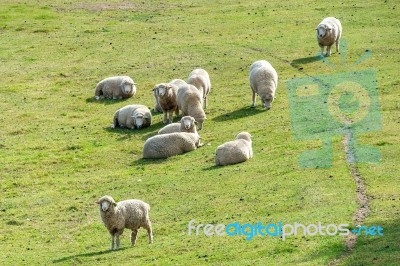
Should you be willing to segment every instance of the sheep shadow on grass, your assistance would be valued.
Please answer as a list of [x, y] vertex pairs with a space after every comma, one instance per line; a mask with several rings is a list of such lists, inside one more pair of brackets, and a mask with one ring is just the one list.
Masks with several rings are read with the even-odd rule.
[[265, 108], [261, 107], [261, 103], [260, 106], [253, 107], [247, 106], [237, 110], [214, 117], [212, 120], [218, 122], [223, 122], [229, 120], [238, 119], [259, 114], [259, 113], [268, 112]]
[[90, 257], [102, 255], [108, 254], [112, 252], [118, 252], [129, 248], [131, 247], [123, 247], [125, 248], [120, 248], [117, 250], [111, 251], [113, 250], [104, 250], [95, 252], [91, 252], [74, 255], [68, 256], [58, 259], [53, 260], [52, 262], [55, 263], [64, 263], [69, 260], [74, 260], [81, 257]]
[[324, 58], [323, 56], [319, 55], [315, 56], [311, 56], [309, 57], [296, 59], [291, 62], [290, 65], [295, 68], [300, 70], [302, 69], [301, 65], [311, 63], [318, 61], [322, 61]]
[[116, 104], [124, 102], [130, 99], [131, 98], [117, 99], [103, 99], [97, 100], [93, 97], [88, 97], [90, 98], [86, 98], [86, 102], [89, 103], [95, 103], [99, 104], [108, 105]]
[[135, 135], [140, 135], [142, 140], [147, 140], [148, 138], [153, 136], [157, 134], [158, 130], [162, 128], [164, 125], [162, 121], [160, 121], [146, 128], [139, 129], [131, 129], [116, 127], [117, 128], [105, 127], [104, 126], [104, 130], [111, 133], [121, 135], [118, 139], [118, 141], [123, 141], [129, 139], [130, 139]]

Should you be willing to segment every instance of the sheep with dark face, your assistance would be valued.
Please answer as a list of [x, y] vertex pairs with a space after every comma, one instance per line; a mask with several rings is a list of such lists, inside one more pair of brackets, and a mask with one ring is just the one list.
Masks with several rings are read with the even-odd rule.
[[150, 205], [140, 200], [134, 199], [125, 200], [117, 203], [114, 200], [111, 196], [103, 196], [96, 202], [99, 206], [101, 219], [111, 236], [111, 241], [110, 250], [118, 249], [120, 245], [120, 238], [125, 228], [132, 230], [131, 235], [131, 245], [134, 246], [136, 241], [138, 230], [141, 227], [147, 230], [149, 242], [151, 244], [153, 240], [152, 227], [149, 217]]
[[275, 93], [278, 83], [278, 75], [276, 71], [270, 63], [264, 60], [260, 60], [253, 63], [250, 68], [249, 78], [250, 82], [250, 86], [252, 90], [252, 107], [255, 107], [256, 95], [258, 94], [264, 107], [268, 110], [272, 107], [272, 103], [275, 97]]
[[316, 29], [317, 33], [317, 40], [319, 45], [321, 49], [321, 56], [323, 56], [325, 46], [327, 47], [326, 52], [326, 56], [330, 56], [331, 54], [331, 46], [335, 43], [336, 47], [336, 51], [339, 52], [339, 45], [342, 32], [342, 28], [341, 24], [339, 20], [333, 17], [328, 17], [324, 19], [323, 19]]
[[123, 128], [134, 129], [139, 129], [147, 127], [151, 125], [152, 116], [150, 110], [146, 106], [138, 104], [128, 105], [116, 111], [114, 115], [113, 122], [111, 128], [119, 127]]
[[114, 76], [116, 77], [111, 77], [104, 79], [97, 84], [95, 90], [95, 99], [98, 100], [103, 98], [110, 99], [117, 99], [130, 98], [136, 94], [136, 83], [128, 76]]

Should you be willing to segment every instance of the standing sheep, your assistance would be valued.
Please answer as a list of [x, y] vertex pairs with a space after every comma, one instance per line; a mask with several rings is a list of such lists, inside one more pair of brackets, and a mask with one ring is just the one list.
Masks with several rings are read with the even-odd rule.
[[242, 132], [237, 135], [235, 140], [227, 142], [217, 147], [215, 154], [216, 154], [215, 160], [215, 164], [221, 166], [240, 163], [248, 160], [253, 157], [252, 145], [251, 136], [248, 132]]
[[178, 132], [173, 133], [159, 135], [156, 135], [147, 139], [144, 145], [143, 150], [143, 158], [150, 158], [154, 159], [165, 158], [192, 151], [199, 147], [200, 137], [196, 131], [196, 133]]
[[158, 135], [178, 132], [186, 132], [193, 133], [197, 132], [196, 127], [195, 119], [193, 117], [189, 116], [185, 116], [181, 118], [180, 122], [176, 123], [172, 123], [163, 127], [163, 128], [158, 131]]
[[131, 245], [134, 246], [136, 241], [138, 230], [141, 227], [146, 228], [148, 235], [149, 243], [153, 242], [152, 226], [149, 217], [150, 205], [142, 201], [134, 199], [126, 200], [116, 203], [111, 196], [103, 196], [95, 203], [99, 204], [101, 218], [105, 226], [111, 235], [111, 243], [110, 250], [114, 250], [114, 241], [115, 239], [116, 249], [119, 249], [120, 243], [120, 238], [125, 228], [132, 230], [131, 235]]
[[316, 29], [317, 33], [317, 40], [319, 45], [321, 49], [321, 56], [323, 56], [325, 46], [327, 47], [326, 52], [326, 56], [330, 56], [331, 54], [331, 47], [335, 42], [336, 46], [336, 51], [339, 52], [339, 44], [342, 32], [342, 28], [341, 24], [339, 20], [333, 17], [328, 17], [324, 19], [323, 19]]
[[163, 124], [172, 123], [173, 119], [173, 113], [175, 112], [176, 115], [178, 115], [179, 111], [176, 101], [176, 96], [178, 88], [178, 87], [170, 83], [160, 83], [155, 86], [154, 90], [158, 100], [158, 104], [163, 112], [164, 115]]
[[211, 88], [211, 84], [210, 80], [209, 75], [206, 70], [200, 68], [192, 71], [189, 75], [188, 80], [187, 78], [187, 83], [195, 86], [200, 92], [202, 96], [203, 102], [203, 108], [206, 109], [208, 104], [208, 95], [210, 92]]
[[[160, 93], [158, 89], [158, 85], [161, 85], [159, 84], [153, 88], [153, 92], [155, 99], [154, 113], [155, 112], [163, 112], [163, 109], [161, 105], [160, 104], [160, 97], [159, 95]], [[170, 84], [170, 86], [178, 88], [187, 84], [184, 80], [180, 79], [175, 79], [171, 81], [168, 84]], [[180, 114], [179, 113], [179, 109], [176, 110], [176, 115]], [[166, 85], [165, 83], [161, 83], [164, 85]], [[176, 98], [176, 92], [175, 94], [175, 100]], [[164, 124], [165, 122], [165, 117], [164, 119]]]
[[263, 105], [268, 111], [271, 107], [273, 101], [275, 97], [275, 92], [277, 88], [278, 82], [278, 75], [276, 71], [269, 62], [264, 60], [260, 60], [253, 63], [250, 68], [250, 74], [249, 76], [251, 89], [253, 94], [252, 97], [252, 107], [255, 107], [256, 95], [257, 93], [260, 97]]
[[114, 76], [116, 77], [111, 77], [104, 79], [98, 83], [95, 89], [95, 99], [98, 100], [102, 98], [111, 99], [115, 99], [130, 98], [136, 94], [136, 87], [134, 82], [130, 77], [126, 76]]
[[205, 112], [202, 107], [202, 99], [199, 90], [194, 86], [188, 83], [187, 85], [180, 87], [177, 93], [177, 104], [182, 113], [183, 116], [192, 116], [198, 124], [198, 130], [201, 130], [203, 123], [206, 118]]
[[111, 128], [119, 127], [123, 128], [134, 129], [139, 129], [151, 126], [151, 120], [152, 118], [150, 110], [146, 106], [138, 104], [133, 105], [128, 105], [116, 111], [114, 115], [113, 122]]

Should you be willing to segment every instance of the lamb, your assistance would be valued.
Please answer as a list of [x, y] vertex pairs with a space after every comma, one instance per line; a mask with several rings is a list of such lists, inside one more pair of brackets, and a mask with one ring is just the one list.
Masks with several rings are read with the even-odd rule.
[[192, 151], [199, 147], [200, 141], [200, 137], [196, 131], [196, 133], [180, 132], [176, 132], [174, 133], [164, 134], [160, 135], [156, 135], [146, 140], [143, 149], [143, 158], [148, 159], [148, 158], [155, 159], [166, 158], [180, 154]]
[[319, 45], [321, 49], [321, 56], [323, 56], [324, 49], [325, 45], [327, 47], [326, 52], [326, 56], [330, 56], [331, 54], [331, 47], [335, 42], [336, 46], [336, 51], [339, 52], [339, 45], [342, 32], [342, 28], [341, 24], [339, 20], [333, 17], [328, 17], [324, 19], [323, 19], [316, 29], [317, 31], [317, 40]]
[[215, 164], [223, 166], [227, 165], [240, 163], [248, 160], [253, 157], [252, 145], [251, 136], [248, 132], [242, 132], [237, 135], [235, 140], [227, 142], [217, 147], [215, 154], [216, 154], [215, 160]]
[[188, 80], [187, 78], [187, 83], [195, 86], [200, 92], [202, 96], [203, 102], [203, 108], [206, 109], [208, 104], [208, 95], [210, 92], [211, 88], [211, 84], [210, 80], [209, 75], [206, 70], [199, 68], [194, 70], [189, 74]]
[[278, 83], [278, 75], [276, 71], [269, 62], [264, 60], [260, 60], [253, 63], [250, 68], [250, 73], [249, 77], [250, 81], [250, 86], [253, 92], [252, 99], [252, 107], [255, 107], [256, 95], [257, 93], [260, 97], [263, 105], [268, 111], [271, 107], [273, 101], [275, 97], [275, 93]]
[[112, 99], [117, 99], [130, 98], [136, 94], [136, 83], [128, 76], [115, 76], [104, 79], [97, 84], [95, 90], [95, 99], [98, 100], [103, 98]]
[[158, 135], [178, 132], [186, 132], [193, 133], [197, 132], [196, 127], [196, 123], [194, 118], [190, 116], [186, 116], [182, 117], [179, 123], [172, 123], [168, 125], [167, 125], [158, 131]]
[[134, 104], [132, 105], [128, 105], [116, 111], [114, 115], [113, 122], [111, 128], [119, 127], [123, 128], [134, 129], [139, 129], [147, 127], [151, 125], [152, 116], [150, 110], [146, 106], [138, 104]]
[[138, 230], [141, 227], [147, 230], [149, 243], [153, 242], [152, 226], [149, 217], [150, 205], [140, 200], [132, 199], [121, 201], [116, 203], [112, 197], [107, 195], [102, 197], [96, 202], [100, 208], [100, 216], [105, 226], [111, 235], [111, 243], [110, 250], [114, 250], [114, 239], [116, 245], [115, 249], [119, 249], [120, 243], [120, 238], [125, 228], [132, 230], [131, 235], [131, 245], [134, 246], [136, 241]]
[[181, 110], [183, 116], [192, 116], [198, 124], [198, 130], [202, 130], [203, 123], [206, 118], [205, 112], [202, 107], [202, 100], [201, 95], [197, 88], [191, 84], [187, 84], [187, 85], [180, 87], [177, 93], [177, 103], [179, 110]]

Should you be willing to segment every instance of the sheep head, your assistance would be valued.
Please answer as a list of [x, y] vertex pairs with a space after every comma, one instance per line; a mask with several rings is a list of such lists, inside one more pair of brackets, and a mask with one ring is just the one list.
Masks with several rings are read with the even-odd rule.
[[100, 198], [100, 199], [95, 202], [98, 204], [99, 204], [100, 210], [100, 211], [105, 212], [106, 212], [111, 208], [116, 206], [117, 205], [113, 198], [110, 196], [107, 195]]
[[189, 116], [186, 116], [182, 117], [181, 121], [181, 125], [184, 129], [188, 130], [195, 127], [195, 123], [196, 125], [197, 123], [193, 117]]
[[320, 38], [324, 38], [326, 36], [328, 32], [332, 30], [332, 28], [327, 25], [323, 24], [321, 24], [316, 28], [317, 32], [317, 37]]

